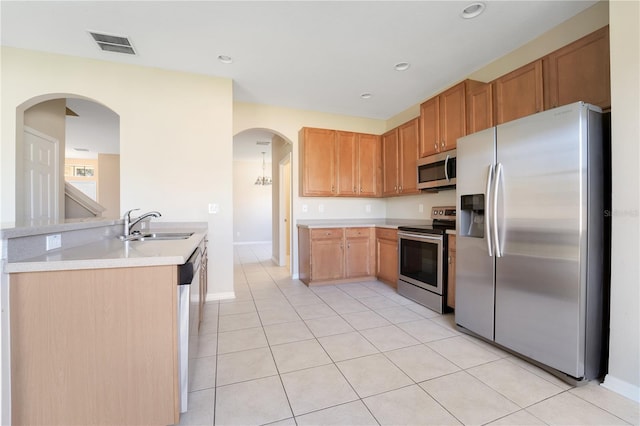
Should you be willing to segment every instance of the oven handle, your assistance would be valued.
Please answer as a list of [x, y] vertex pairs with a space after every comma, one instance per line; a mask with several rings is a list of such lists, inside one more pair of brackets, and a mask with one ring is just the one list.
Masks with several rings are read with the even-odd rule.
[[443, 235], [435, 235], [421, 234], [406, 232], [398, 232], [398, 239], [403, 238], [405, 239], [421, 241], [428, 240], [436, 242], [443, 242]]

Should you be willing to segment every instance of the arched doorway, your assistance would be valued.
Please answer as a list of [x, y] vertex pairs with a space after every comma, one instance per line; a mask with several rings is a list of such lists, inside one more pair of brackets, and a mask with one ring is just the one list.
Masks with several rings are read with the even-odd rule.
[[233, 137], [234, 182], [233, 186], [234, 210], [234, 245], [261, 243], [270, 246], [271, 259], [277, 266], [285, 266], [291, 274], [290, 256], [292, 232], [292, 195], [291, 172], [293, 166], [292, 155], [292, 143], [275, 131], [268, 129], [249, 129], [238, 133]]
[[17, 226], [29, 226], [64, 222], [69, 219], [92, 217], [118, 218], [119, 214], [120, 186], [119, 177], [119, 116], [111, 109], [92, 99], [72, 94], [46, 94], [29, 99], [16, 107], [16, 153], [15, 157], [16, 175], [15, 217]]

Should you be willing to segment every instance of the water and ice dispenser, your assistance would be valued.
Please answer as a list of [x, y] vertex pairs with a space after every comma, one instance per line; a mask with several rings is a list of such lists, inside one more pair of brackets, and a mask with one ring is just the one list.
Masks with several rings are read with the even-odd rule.
[[477, 238], [484, 238], [485, 228], [485, 195], [482, 194], [461, 195], [460, 212], [460, 224], [459, 235], [461, 236]]

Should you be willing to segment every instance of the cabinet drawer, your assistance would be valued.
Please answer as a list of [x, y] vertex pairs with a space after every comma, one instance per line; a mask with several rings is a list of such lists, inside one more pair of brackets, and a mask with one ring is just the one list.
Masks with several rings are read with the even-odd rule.
[[319, 228], [317, 229], [311, 229], [311, 240], [320, 239], [342, 239], [345, 231], [341, 228]]
[[456, 251], [456, 236], [454, 235], [449, 234], [448, 237], [448, 247], [449, 251]]
[[360, 228], [346, 228], [346, 236], [347, 238], [368, 237], [370, 236], [370, 228], [362, 227], [358, 227]]
[[397, 231], [396, 229], [384, 228], [376, 228], [376, 237], [382, 239], [393, 240], [397, 240]]

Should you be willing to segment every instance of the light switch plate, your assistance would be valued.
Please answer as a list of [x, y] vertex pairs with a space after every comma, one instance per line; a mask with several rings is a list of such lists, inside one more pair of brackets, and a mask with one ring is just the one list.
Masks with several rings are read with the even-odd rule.
[[48, 235], [46, 238], [46, 249], [47, 251], [56, 249], [61, 247], [61, 234], [56, 234], [52, 235]]

